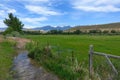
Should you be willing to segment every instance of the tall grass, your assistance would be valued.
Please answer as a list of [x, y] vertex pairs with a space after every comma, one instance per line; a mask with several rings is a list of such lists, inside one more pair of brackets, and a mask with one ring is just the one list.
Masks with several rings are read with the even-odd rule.
[[48, 47], [46, 50], [45, 48], [46, 46], [41, 48], [41, 47], [37, 41], [37, 45], [36, 43], [32, 43], [31, 45], [31, 43], [27, 44], [27, 48], [29, 51], [29, 52], [28, 56], [36, 60], [37, 61], [49, 71], [51, 71], [55, 74], [59, 76], [58, 77], [64, 80], [84, 80], [84, 76], [87, 74], [84, 69], [85, 69], [82, 64], [80, 64], [77, 59], [77, 58], [72, 57], [74, 56], [64, 56], [57, 54], [54, 53], [56, 52], [54, 48], [50, 48], [48, 51]]

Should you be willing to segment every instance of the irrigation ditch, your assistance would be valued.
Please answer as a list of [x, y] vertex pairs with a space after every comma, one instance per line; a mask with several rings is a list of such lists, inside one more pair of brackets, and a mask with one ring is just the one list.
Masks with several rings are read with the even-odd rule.
[[39, 64], [37, 63], [33, 60], [28, 57], [28, 52], [29, 51], [25, 50], [25, 47], [26, 43], [30, 42], [30, 40], [21, 38], [17, 38], [13, 37], [11, 38], [9, 39], [11, 39], [15, 41], [16, 41], [16, 46], [15, 48], [17, 53], [14, 58], [13, 63], [12, 71], [13, 79], [14, 80], [59, 80], [57, 76], [45, 70], [43, 67], [37, 65]]

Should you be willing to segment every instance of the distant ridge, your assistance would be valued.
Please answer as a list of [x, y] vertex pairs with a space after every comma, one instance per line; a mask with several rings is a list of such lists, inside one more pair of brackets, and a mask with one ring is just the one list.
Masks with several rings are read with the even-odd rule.
[[95, 30], [99, 30], [104, 31], [105, 30], [109, 31], [113, 30], [120, 31], [120, 22], [116, 22], [118, 23], [112, 23], [106, 24], [92, 25], [78, 26], [73, 27], [65, 31], [68, 31], [72, 32], [78, 30], [80, 30], [84, 32], [85, 31]]

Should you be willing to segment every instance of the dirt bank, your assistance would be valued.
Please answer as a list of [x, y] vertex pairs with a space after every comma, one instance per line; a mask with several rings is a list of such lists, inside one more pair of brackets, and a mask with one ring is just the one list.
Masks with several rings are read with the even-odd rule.
[[16, 47], [20, 49], [24, 49], [27, 42], [28, 44], [31, 40], [23, 38], [15, 37], [9, 37], [6, 39], [8, 39], [12, 40], [16, 42]]

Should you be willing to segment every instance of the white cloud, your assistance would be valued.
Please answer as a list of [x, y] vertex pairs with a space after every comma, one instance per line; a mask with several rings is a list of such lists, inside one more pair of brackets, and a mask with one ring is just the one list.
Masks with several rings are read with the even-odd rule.
[[0, 17], [5, 17], [5, 11], [4, 10], [0, 10]]
[[31, 24], [27, 24], [23, 27], [26, 28], [30, 29], [31, 28], [41, 27], [45, 24], [40, 23], [37, 25]]
[[5, 18], [6, 17], [8, 13], [16, 13], [16, 10], [11, 8], [8, 8], [7, 6], [0, 4], [0, 16], [1, 18]]
[[32, 12], [37, 14], [46, 15], [58, 15], [62, 14], [58, 12], [51, 9], [47, 7], [38, 6], [32, 5], [28, 5], [24, 6], [27, 7], [25, 8]]
[[[50, 0], [30, 0], [28, 1], [40, 2], [48, 2]], [[29, 0], [25, 0], [27, 1]]]
[[9, 9], [8, 7], [7, 12], [10, 13], [16, 13], [16, 10], [14, 9]]
[[7, 8], [9, 9], [4, 9], [0, 10], [0, 18], [6, 18], [8, 15], [8, 13], [14, 13], [12, 14], [16, 13], [16, 10], [15, 9], [11, 9]]
[[119, 5], [120, 4], [120, 0], [98, 0], [94, 2], [94, 4], [99, 5], [105, 4], [106, 5]]
[[0, 28], [5, 27], [7, 26], [3, 23], [3, 21], [8, 15], [8, 13], [16, 13], [16, 10], [11, 8], [9, 8], [6, 6], [2, 4], [0, 4]]
[[38, 26], [29, 25], [25, 25], [24, 28], [29, 28], [27, 29], [38, 27]]
[[73, 6], [73, 8], [80, 10], [86, 11], [97, 12], [116, 12], [120, 11], [120, 7], [117, 6], [120, 5], [120, 0], [73, 0], [75, 1], [71, 1], [71, 3]]
[[[20, 18], [20, 19], [24, 24], [25, 25], [24, 28], [29, 28], [38, 27], [43, 24], [40, 23], [47, 20], [49, 20], [45, 17], [41, 17], [35, 18], [23, 17], [25, 18]], [[35, 27], [35, 25], [36, 25], [36, 26]]]
[[4, 12], [11, 13], [16, 13], [16, 10], [11, 8], [9, 8], [6, 6], [2, 4], [0, 4], [0, 11], [3, 11], [4, 9]]
[[19, 1], [21, 3], [22, 1], [22, 4], [27, 5], [25, 4], [30, 5], [34, 5], [32, 4], [37, 5], [46, 4], [47, 2], [47, 4], [51, 3], [51, 0], [16, 0]]
[[38, 2], [49, 2], [51, 0], [18, 0], [21, 1], [33, 3]]
[[85, 10], [83, 11], [88, 11], [101, 12], [115, 12], [120, 11], [120, 8], [115, 7], [111, 5], [107, 5], [109, 6], [100, 6], [96, 7], [92, 6], [79, 6], [75, 7], [76, 9]]
[[46, 17], [41, 17], [39, 18], [20, 18], [23, 22], [32, 23], [36, 23], [44, 21], [48, 20], [47, 19]]
[[7, 26], [3, 23], [3, 20], [0, 20], [0, 28], [3, 28]]

